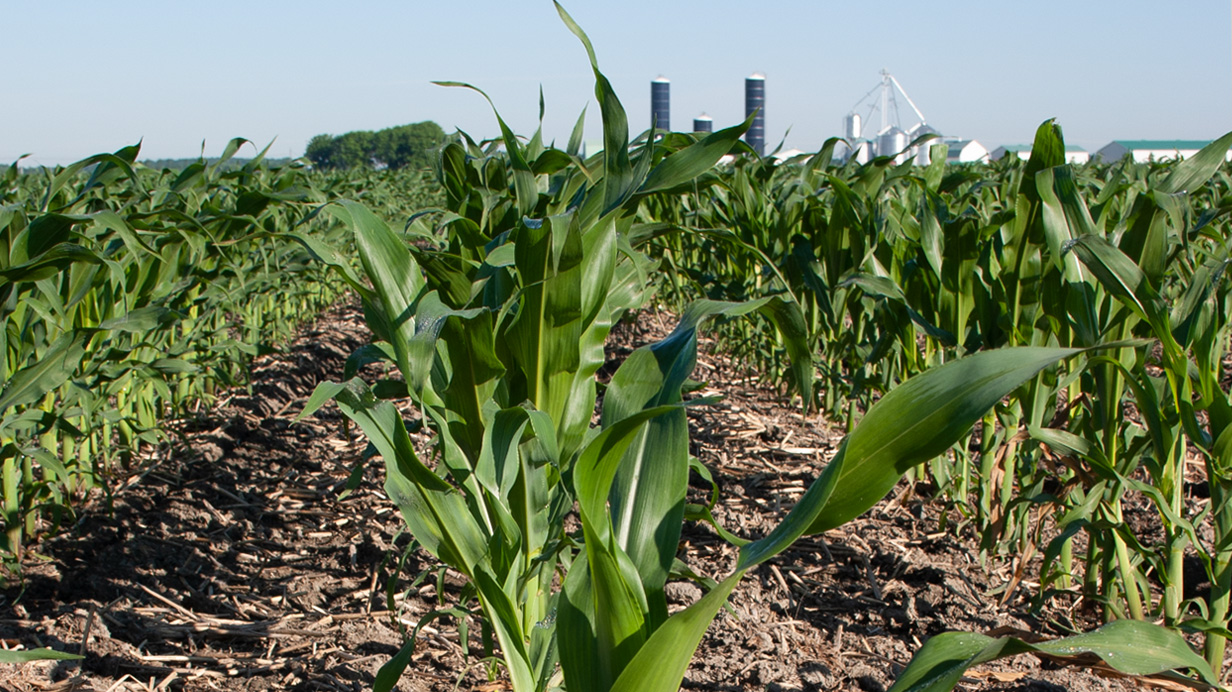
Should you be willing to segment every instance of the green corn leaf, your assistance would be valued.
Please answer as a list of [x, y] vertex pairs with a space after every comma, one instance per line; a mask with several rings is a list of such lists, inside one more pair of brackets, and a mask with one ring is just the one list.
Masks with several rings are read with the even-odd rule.
[[583, 448], [574, 467], [575, 483], [579, 509], [584, 524], [603, 543], [607, 543], [612, 537], [612, 522], [607, 513], [607, 502], [624, 454], [646, 422], [679, 409], [679, 404], [655, 406], [638, 411], [606, 427]]
[[328, 402], [333, 400], [340, 393], [347, 388], [347, 384], [327, 381], [318, 384], [301, 411], [295, 418], [296, 423], [312, 415]]
[[649, 175], [638, 191], [638, 197], [672, 189], [679, 185], [694, 180], [697, 176], [713, 167], [723, 155], [727, 155], [752, 124], [754, 115], [750, 115], [743, 123], [708, 135], [700, 141], [667, 157], [650, 171]]
[[766, 316], [775, 326], [781, 336], [790, 361], [790, 382], [801, 397], [802, 410], [807, 413], [812, 407], [815, 366], [813, 359], [814, 341], [810, 334], [800, 303], [788, 296], [773, 296], [765, 303], [758, 307], [758, 312]]
[[557, 149], [546, 149], [536, 158], [531, 167], [534, 175], [538, 176], [542, 175], [549, 176], [566, 169], [575, 161], [566, 153]]
[[575, 124], [567, 144], [566, 151], [571, 157], [575, 157], [580, 154], [583, 141], [586, 110], [584, 107]]
[[1175, 302], [1168, 321], [1173, 325], [1174, 336], [1180, 345], [1188, 347], [1195, 337], [1194, 327], [1202, 313], [1202, 306], [1206, 303], [1209, 296], [1225, 281], [1224, 277], [1232, 260], [1224, 260], [1213, 263], [1205, 263], [1195, 268], [1189, 284], [1179, 301]]
[[101, 264], [105, 261], [90, 249], [72, 243], [62, 243], [53, 247], [32, 260], [0, 270], [0, 287], [7, 283], [35, 282], [53, 277], [72, 265], [78, 263]]
[[58, 651], [48, 648], [38, 648], [38, 649], [14, 651], [0, 650], [0, 663], [7, 664], [18, 664], [40, 660], [79, 660], [85, 658], [82, 656]]
[[1191, 650], [1180, 636], [1160, 626], [1136, 620], [1116, 620], [1092, 632], [1040, 643], [1031, 644], [1012, 637], [993, 638], [974, 633], [945, 633], [932, 637], [916, 654], [889, 692], [947, 692], [955, 687], [966, 670], [976, 665], [1001, 658], [1029, 652], [1058, 656], [1093, 654], [1118, 671], [1131, 675], [1150, 675], [1176, 669], [1194, 669], [1207, 684], [1216, 684], [1216, 677], [1205, 661]]
[[244, 145], [250, 143], [247, 139], [236, 137], [229, 141], [218, 160], [211, 165], [211, 175], [217, 174], [230, 159], [233, 158], [240, 148]]
[[1206, 146], [1196, 154], [1177, 163], [1168, 176], [1155, 187], [1157, 191], [1167, 194], [1192, 192], [1203, 186], [1225, 161], [1230, 147], [1232, 147], [1232, 131]]
[[[835, 456], [783, 520], [768, 534], [763, 538], [741, 545], [737, 566], [737, 570], [747, 570], [782, 552], [802, 536], [811, 533], [818, 533], [826, 529], [813, 529], [822, 522], [820, 515], [830, 502], [847, 463], [846, 448], [849, 440], [844, 440]], [[888, 492], [888, 488], [856, 514], [864, 511]], [[895, 483], [902, 474], [897, 474], [893, 476]]]
[[614, 545], [601, 545], [594, 534], [588, 534], [588, 548], [576, 558], [566, 577], [558, 607], [558, 627], [561, 663], [568, 687], [592, 690], [609, 690], [614, 681], [645, 645], [647, 636], [645, 618], [648, 609], [636, 570], [626, 554]]
[[394, 657], [381, 666], [376, 675], [373, 684], [373, 692], [391, 692], [401, 678], [405, 670], [410, 664], [415, 648], [415, 638], [409, 638]]
[[390, 498], [401, 511], [416, 540], [445, 563], [470, 576], [489, 550], [483, 533], [461, 493], [422, 464], [415, 453], [400, 413], [391, 403], [377, 400], [365, 383], [357, 379], [346, 383], [341, 389], [332, 386], [323, 391], [336, 390], [335, 398], [341, 410], [358, 424], [385, 460], [387, 477], [385, 488]]
[[69, 380], [80, 366], [90, 334], [86, 332], [63, 334], [38, 361], [15, 372], [5, 385], [0, 397], [0, 411], [5, 411], [12, 407], [31, 404], [41, 399], [46, 393], [55, 389]]
[[[45, 212], [56, 195], [84, 169], [95, 164], [95, 169], [87, 183], [83, 185], [78, 196], [63, 207], [66, 208], [75, 206], [94, 185], [105, 183], [107, 178], [114, 177], [119, 173], [123, 173], [136, 182], [137, 180], [131, 165], [135, 159], [140, 145], [122, 148], [114, 154], [99, 154], [74, 163], [52, 176], [40, 206]], [[141, 189], [138, 183], [137, 189]]]
[[595, 594], [587, 555], [584, 547], [576, 556], [564, 579], [561, 589], [556, 628], [561, 666], [567, 689], [591, 689], [601, 691], [608, 690], [614, 680], [610, 658], [602, 658], [597, 634], [600, 626], [596, 616]]
[[490, 623], [504, 652], [504, 660], [509, 670], [513, 689], [518, 690], [534, 690], [534, 677], [526, 644], [528, 638], [519, 625], [518, 608], [496, 580], [486, 569], [477, 569], [473, 577], [474, 581], [480, 595], [492, 616]]
[[348, 358], [344, 367], [344, 377], [348, 379], [355, 377], [362, 368], [370, 364], [383, 363], [396, 363], [396, 357], [390, 345], [386, 342], [377, 342], [367, 344], [354, 351]]
[[23, 450], [24, 453], [36, 459], [42, 467], [51, 471], [61, 479], [65, 479], [69, 477], [69, 470], [59, 458], [48, 450], [41, 448], [36, 448]]
[[1076, 349], [1022, 347], [977, 353], [916, 375], [889, 392], [872, 407], [846, 441], [842, 473], [837, 480], [834, 495], [810, 526], [808, 533], [818, 533], [840, 525], [860, 515], [889, 492], [900, 477], [911, 467], [940, 455], [957, 441], [994, 405], [1024, 382], [1048, 366], [1080, 352]]
[[78, 222], [77, 218], [61, 214], [45, 214], [35, 218], [13, 239], [8, 260], [8, 265], [20, 265], [37, 259], [55, 246], [69, 242], [72, 238], [72, 227]]
[[524, 149], [513, 132], [501, 117], [490, 97], [482, 90], [467, 83], [451, 81], [433, 81], [439, 86], [463, 88], [475, 91], [484, 97], [492, 108], [501, 130], [504, 145], [514, 172], [515, 200], [520, 214], [528, 215], [535, 209], [538, 199], [538, 193], [535, 175], [527, 161]]
[[688, 503], [685, 508], [685, 520], [703, 522], [711, 526], [714, 531], [725, 541], [737, 547], [742, 547], [752, 541], [743, 539], [729, 531], [717, 521], [712, 512], [710, 506]]
[[599, 69], [594, 49], [587, 35], [559, 3], [554, 0], [559, 16], [573, 34], [582, 42], [590, 61], [595, 78], [595, 93], [602, 114], [604, 137], [604, 193], [602, 213], [606, 213], [622, 204], [636, 188], [640, 182], [628, 156], [628, 125], [626, 113], [609, 81]]
[[149, 306], [130, 311], [118, 317], [106, 320], [99, 324], [98, 329], [103, 330], [112, 330], [131, 333], [146, 332], [162, 327], [175, 321], [180, 317], [177, 313], [167, 308], [159, 306]]
[[744, 571], [736, 571], [695, 603], [668, 619], [666, 623], [653, 633], [610, 688], [612, 692], [676, 692], [701, 639], [734, 587], [744, 575]]
[[444, 617], [453, 617], [459, 622], [459, 634], [465, 640], [467, 630], [466, 625], [466, 619], [471, 613], [462, 608], [454, 607], [433, 610], [421, 616], [404, 644], [396, 655], [378, 670], [373, 683], [374, 692], [391, 692], [395, 687], [412, 659], [418, 635], [422, 628], [432, 622]]
[[528, 410], [518, 407], [497, 411], [492, 417], [491, 422], [484, 430], [482, 447], [474, 473], [479, 483], [495, 496], [505, 500], [517, 477], [520, 467], [520, 456], [518, 447], [522, 441], [523, 433], [529, 423]]
[[1106, 479], [1115, 480], [1119, 479], [1119, 475], [1110, 464], [1100, 448], [1094, 445], [1087, 439], [1064, 430], [1037, 427], [1029, 424], [1028, 429], [1032, 439], [1047, 445], [1055, 451], [1068, 455], [1076, 456], [1088, 461], [1094, 469], [1100, 472]]
[[928, 265], [938, 279], [942, 276], [942, 258], [945, 253], [945, 237], [942, 225], [948, 213], [945, 201], [938, 195], [930, 190], [924, 189], [920, 202], [918, 216], [920, 227], [920, 246]]
[[1165, 356], [1173, 367], [1179, 366], [1184, 359], [1184, 355], [1172, 334], [1166, 305], [1148, 278], [1128, 256], [1099, 236], [1087, 235], [1072, 241], [1069, 246], [1109, 293], [1116, 297], [1122, 304], [1150, 325], [1155, 335], [1162, 343]]
[[838, 286], [856, 286], [868, 295], [887, 298], [902, 306], [916, 329], [920, 332], [936, 340], [944, 345], [951, 346], [958, 344], [956, 335], [944, 329], [935, 326], [909, 304], [901, 289], [890, 278], [862, 273], [856, 273], [843, 280]]
[[[196, 365], [183, 359], [173, 358], [162, 358], [151, 361], [150, 368], [161, 375], [173, 375], [193, 373], [198, 371], [199, 369]], [[155, 379], [156, 386], [160, 381]], [[167, 395], [166, 400], [171, 398]]]
[[416, 332], [414, 307], [425, 286], [425, 282], [406, 245], [388, 226], [364, 206], [349, 200], [329, 207], [328, 211], [352, 228], [363, 267], [374, 288], [381, 312], [380, 320], [389, 332], [387, 336], [394, 349], [400, 369], [409, 382], [413, 373], [425, 372], [434, 354], [430, 344], [412, 345]]
[[[679, 545], [689, 473], [689, 440], [687, 415], [681, 407], [648, 421], [632, 442], [619, 463], [608, 500], [617, 543], [637, 568], [650, 610], [649, 625], [651, 632], [668, 617], [663, 590]], [[711, 317], [747, 314], [772, 301], [768, 298], [746, 303], [698, 301], [690, 305], [671, 334], [660, 342], [634, 350], [613, 376], [604, 398], [602, 424], [606, 428], [647, 408], [677, 404], [682, 400], [682, 387], [696, 365], [697, 327]]]
[[[487, 401], [492, 397], [496, 384], [495, 380], [505, 371], [494, 350], [494, 333], [492, 313], [486, 309], [452, 310], [441, 303], [436, 292], [432, 290], [420, 301], [416, 318], [418, 331], [410, 343], [412, 372], [404, 373], [408, 386], [418, 396], [426, 385], [435, 358], [442, 350], [448, 357], [448, 363], [441, 368], [448, 378], [447, 384], [436, 391], [454, 419], [450, 426], [454, 437], [464, 449], [468, 459], [474, 460], [479, 453], [485, 420], [482, 412]], [[442, 348], [438, 349], [437, 338], [441, 340]]]
[[1030, 156], [1023, 175], [1019, 190], [1020, 194], [1030, 203], [1037, 204], [1041, 201], [1037, 188], [1036, 174], [1042, 170], [1065, 164], [1065, 146], [1060, 125], [1052, 118], [1039, 125], [1035, 136]]
[[360, 279], [349, 262], [343, 259], [339, 253], [320, 239], [306, 233], [290, 232], [285, 235], [302, 244], [315, 259], [333, 268], [346, 282], [355, 291], [362, 296], [372, 296], [372, 290]]
[[1037, 189], [1041, 200], [1041, 218], [1045, 236], [1049, 246], [1051, 258], [1058, 269], [1071, 272], [1066, 276], [1071, 280], [1078, 280], [1082, 275], [1077, 271], [1076, 260], [1071, 258], [1066, 264], [1066, 246], [1075, 237], [1093, 234], [1095, 228], [1085, 204], [1076, 190], [1072, 170], [1067, 165], [1042, 170], [1036, 174]]
[[[558, 608], [559, 630], [562, 634], [560, 655], [567, 683], [582, 689], [606, 690], [641, 647], [647, 635], [645, 617], [649, 607], [636, 566], [615, 540], [612, 520], [607, 510], [607, 501], [624, 455], [646, 422], [679, 409], [679, 404], [644, 409], [606, 427], [582, 449], [574, 466], [574, 483], [586, 544], [585, 557], [576, 558], [566, 577], [563, 597]], [[593, 640], [594, 646], [582, 645]]]

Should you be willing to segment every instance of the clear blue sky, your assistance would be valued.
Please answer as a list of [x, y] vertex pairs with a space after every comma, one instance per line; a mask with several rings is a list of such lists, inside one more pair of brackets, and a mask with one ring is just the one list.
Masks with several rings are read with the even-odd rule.
[[[0, 162], [30, 153], [29, 164], [66, 163], [144, 139], [143, 158], [178, 157], [217, 153], [234, 135], [273, 145], [273, 156], [300, 155], [311, 136], [430, 120], [486, 138], [499, 133], [490, 110], [478, 94], [433, 86], [431, 80], [465, 80], [486, 90], [516, 132], [529, 135], [536, 125], [540, 85], [546, 100], [545, 137], [564, 143], [578, 114], [589, 102], [587, 139], [601, 136], [592, 79], [582, 46], [561, 23], [550, 0], [414, 0], [352, 3], [269, 0], [182, 2], [0, 0], [0, 34], [6, 68], [0, 72]], [[1057, 116], [1070, 143], [1095, 149], [1113, 139], [1210, 139], [1232, 129], [1232, 4], [1227, 0], [1184, 0], [1169, 3], [1132, 0], [972, 0], [927, 2], [790, 0], [696, 2], [570, 0], [564, 4], [591, 36], [602, 68], [623, 100], [635, 133], [649, 126], [649, 81], [662, 74], [672, 80], [672, 125], [682, 130], [703, 110], [722, 128], [743, 118], [743, 79], [755, 71], [767, 75], [767, 142], [811, 151], [841, 132], [842, 118], [878, 81], [882, 67], [894, 74], [934, 126], [945, 134], [978, 139], [988, 147], [1029, 141], [1041, 120]]]

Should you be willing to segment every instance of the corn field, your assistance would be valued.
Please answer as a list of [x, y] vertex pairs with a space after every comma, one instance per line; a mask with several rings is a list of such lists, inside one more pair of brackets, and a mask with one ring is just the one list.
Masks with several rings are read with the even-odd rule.
[[[502, 137], [482, 142], [460, 132], [443, 145], [433, 172], [328, 172], [252, 161], [225, 167], [245, 142], [234, 140], [219, 163], [156, 172], [137, 163], [137, 146], [39, 174], [7, 169], [0, 181], [2, 510], [4, 571], [15, 585], [44, 542], [109, 502], [171, 448], [198, 411], [250, 382], [253, 360], [280, 348], [307, 319], [351, 295], [360, 302], [373, 340], [349, 357], [344, 378], [319, 383], [299, 418], [334, 404], [359, 431], [383, 465], [384, 491], [419, 550], [463, 582], [456, 603], [400, 625], [404, 642], [371, 683], [388, 691], [410, 674], [425, 631], [438, 621], [475, 615], [494, 689], [672, 692], [681, 688], [695, 652], [741, 580], [865, 513], [905, 481], [942, 508], [938, 530], [974, 540], [984, 566], [1006, 565], [1015, 577], [994, 599], [1028, 587], [1036, 604], [1062, 603], [1092, 614], [1094, 629], [1055, 639], [940, 632], [920, 644], [890, 690], [952, 690], [974, 665], [1026, 652], [1067, 660], [1092, 656], [1122, 674], [1215, 690], [1225, 678], [1232, 563], [1232, 406], [1228, 391], [1230, 133], [1184, 162], [1066, 164], [1060, 124], [1041, 124], [1029, 160], [947, 166], [944, 145], [934, 145], [930, 165], [836, 161], [834, 139], [815, 154], [784, 161], [756, 156], [741, 140], [751, 121], [707, 135], [652, 131], [631, 137], [627, 116], [582, 28], [559, 9], [592, 65], [605, 142], [601, 154], [582, 155], [583, 116], [563, 149], [513, 132], [492, 106]], [[707, 503], [689, 490], [715, 471], [691, 451], [692, 415], [718, 416], [695, 371], [703, 334], [808, 419], [826, 418], [847, 432], [833, 457], [763, 535], [738, 535], [715, 517], [725, 498], [716, 484]], [[676, 325], [663, 339], [634, 349], [608, 374], [606, 345], [620, 321], [658, 311]], [[723, 539], [735, 557], [725, 572], [704, 575], [681, 559], [684, 531], [697, 525]], [[685, 608], [669, 609], [669, 584], [695, 582], [704, 593]], [[5, 663], [61, 654], [43, 649], [0, 653]], [[1150, 529], [1126, 518], [1130, 505], [1150, 509]], [[1192, 562], [1207, 588], [1193, 589]]]

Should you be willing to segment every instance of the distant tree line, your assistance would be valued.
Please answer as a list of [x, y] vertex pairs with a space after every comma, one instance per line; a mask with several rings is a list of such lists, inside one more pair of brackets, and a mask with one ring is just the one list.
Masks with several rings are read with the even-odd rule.
[[315, 167], [328, 169], [362, 167], [398, 169], [403, 168], [429, 168], [432, 164], [436, 149], [444, 139], [445, 133], [439, 125], [431, 121], [398, 126], [375, 131], [354, 131], [335, 136], [326, 134], [317, 135], [308, 142], [305, 155]]
[[[199, 157], [192, 158], [175, 158], [141, 159], [139, 163], [153, 170], [166, 170], [179, 171], [195, 163], [203, 162], [209, 165], [217, 164], [219, 157], [210, 157], [203, 159]], [[55, 170], [57, 166], [30, 165], [18, 167], [18, 174], [24, 174]], [[222, 165], [222, 170], [236, 170], [248, 163], [252, 159], [242, 158], [232, 158]], [[289, 164], [294, 160], [290, 158], [274, 158], [266, 157], [262, 161], [271, 168], [275, 168]], [[10, 164], [0, 164], [0, 175], [5, 174], [11, 166]], [[85, 172], [92, 172], [95, 166], [91, 165], [84, 168]]]
[[[204, 158], [196, 157], [194, 158], [174, 158], [144, 159], [139, 162], [153, 170], [162, 170], [166, 169], [177, 170], [182, 170], [192, 164], [204, 161], [208, 166], [219, 162], [219, 157], [210, 157]], [[231, 158], [222, 166], [223, 170], [235, 170], [247, 164], [250, 160], [245, 158]], [[293, 160], [289, 158], [271, 158], [267, 157], [262, 160], [270, 167], [274, 168], [286, 165]]]

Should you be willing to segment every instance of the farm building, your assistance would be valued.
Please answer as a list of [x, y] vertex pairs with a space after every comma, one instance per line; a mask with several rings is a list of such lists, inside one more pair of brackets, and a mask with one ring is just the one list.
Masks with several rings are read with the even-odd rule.
[[[1029, 160], [1033, 145], [1003, 145], [993, 150], [990, 155], [990, 160], [998, 160], [1009, 154], [1016, 154], [1020, 160]], [[1088, 162], [1091, 157], [1090, 153], [1081, 147], [1074, 145], [1066, 145], [1065, 157], [1066, 163], [1079, 164]]]
[[[1094, 156], [1108, 162], [1119, 160], [1127, 155], [1131, 155], [1134, 161], [1139, 162], [1154, 160], [1184, 159], [1195, 154], [1211, 142], [1206, 140], [1115, 140], [1095, 152]], [[1229, 150], [1226, 160], [1232, 161], [1232, 150]]]
[[948, 146], [947, 163], [956, 163], [984, 162], [989, 160], [989, 151], [976, 140], [960, 140], [944, 138], [940, 141]]

